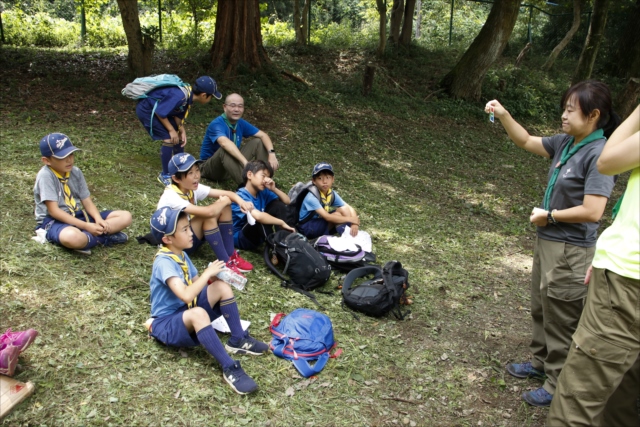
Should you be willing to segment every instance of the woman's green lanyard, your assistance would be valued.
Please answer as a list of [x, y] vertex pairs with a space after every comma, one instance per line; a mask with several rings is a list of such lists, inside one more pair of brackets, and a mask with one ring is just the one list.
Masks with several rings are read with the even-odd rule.
[[233, 140], [232, 138], [233, 142], [237, 147], [238, 145], [236, 142], [237, 138], [237, 134], [236, 130], [237, 126], [237, 123], [233, 125], [230, 123], [225, 112], [224, 114], [223, 112], [222, 117], [223, 119], [231, 131], [232, 132]]
[[578, 144], [572, 147], [574, 139], [574, 137], [572, 137], [564, 149], [560, 160], [556, 165], [545, 192], [543, 203], [543, 208], [548, 211], [550, 211], [550, 201], [552, 193], [562, 166], [566, 164], [569, 159], [584, 146], [592, 142], [604, 138], [603, 129], [597, 129], [597, 130], [588, 135], [585, 139]]

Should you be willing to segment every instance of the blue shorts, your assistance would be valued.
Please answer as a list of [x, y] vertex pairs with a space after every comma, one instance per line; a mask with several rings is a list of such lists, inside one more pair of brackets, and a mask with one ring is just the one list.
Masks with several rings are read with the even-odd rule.
[[[59, 236], [63, 229], [67, 227], [73, 227], [72, 225], [57, 220], [51, 217], [47, 216], [40, 225], [37, 226], [36, 229], [44, 229], [47, 231], [46, 238], [49, 242], [60, 244]], [[75, 217], [78, 219], [86, 222], [85, 214], [81, 211], [77, 211]], [[110, 210], [99, 212], [103, 220], [106, 220], [112, 211]], [[90, 223], [95, 223], [95, 220], [87, 214]]]
[[193, 230], [193, 228], [191, 228], [191, 230], [193, 234], [193, 243], [192, 247], [184, 250], [184, 252], [188, 254], [190, 256], [202, 245], [203, 241], [204, 240], [199, 239]]
[[327, 235], [332, 234], [333, 223], [331, 224], [322, 218], [314, 218], [302, 224], [299, 224], [298, 228], [301, 234], [302, 234], [309, 239], [313, 239], [319, 237], [323, 235]]
[[[200, 345], [199, 341], [195, 332], [189, 333], [183, 319], [183, 313], [189, 308], [185, 304], [182, 308], [174, 313], [161, 317], [155, 318], [151, 326], [151, 330], [150, 335], [154, 338], [167, 346], [182, 347], [192, 347]], [[203, 289], [198, 296], [197, 301], [197, 306], [205, 309], [211, 321], [222, 315], [219, 303], [216, 303], [212, 308], [208, 302], [207, 294], [208, 284]]]

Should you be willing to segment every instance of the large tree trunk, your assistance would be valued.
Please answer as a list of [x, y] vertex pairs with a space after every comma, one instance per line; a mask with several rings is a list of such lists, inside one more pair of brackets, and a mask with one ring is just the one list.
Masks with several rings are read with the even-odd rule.
[[482, 81], [490, 67], [501, 54], [509, 39], [515, 25], [519, 10], [520, 0], [495, 0], [486, 22], [478, 35], [456, 65], [442, 80], [440, 84], [452, 97], [457, 98], [478, 101], [481, 96]]
[[607, 67], [610, 74], [623, 78], [640, 77], [640, 32], [638, 28], [640, 21], [640, 0], [637, 0], [635, 4], [628, 9], [630, 9], [626, 14], [626, 22], [624, 25], [623, 36], [617, 41], [615, 51]]
[[389, 39], [395, 44], [399, 42], [402, 23], [402, 19], [404, 14], [404, 0], [393, 0], [393, 3], [391, 11]]
[[548, 71], [551, 69], [555, 61], [561, 52], [568, 44], [578, 30], [580, 25], [581, 17], [580, 18], [581, 10], [581, 0], [573, 0], [573, 22], [571, 27], [565, 36], [552, 51], [547, 60], [542, 66], [543, 70]]
[[213, 68], [223, 68], [225, 76], [235, 74], [239, 66], [243, 65], [254, 71], [271, 64], [262, 42], [260, 27], [260, 21], [259, 0], [246, 0], [241, 1], [231, 0], [219, 0], [218, 5], [214, 39], [211, 51], [212, 60], [211, 64]]
[[294, 0], [294, 23], [296, 39], [296, 43], [299, 45], [307, 45], [308, 24], [308, 17], [310, 5], [310, 0], [303, 0], [303, 7], [301, 12], [300, 7], [300, 0]]
[[615, 110], [623, 120], [628, 117], [638, 104], [638, 100], [640, 97], [640, 78], [631, 78], [617, 96], [615, 104]]
[[127, 38], [128, 48], [128, 65], [131, 72], [135, 77], [139, 77], [151, 74], [154, 43], [153, 39], [147, 36], [142, 35], [139, 18], [137, 1], [125, 0], [117, 0], [121, 15], [124, 30]]
[[590, 78], [598, 51], [599, 47], [604, 36], [604, 31], [606, 24], [609, 0], [594, 0], [593, 10], [590, 25], [583, 49], [580, 56], [576, 69], [572, 78], [572, 84]]
[[381, 58], [384, 54], [386, 47], [386, 0], [376, 0], [377, 8], [379, 15], [379, 42], [377, 50], [377, 56]]
[[400, 36], [400, 44], [404, 46], [410, 45], [412, 37], [413, 21], [413, 17], [415, 10], [416, 0], [406, 0], [405, 8], [404, 13], [404, 19]]

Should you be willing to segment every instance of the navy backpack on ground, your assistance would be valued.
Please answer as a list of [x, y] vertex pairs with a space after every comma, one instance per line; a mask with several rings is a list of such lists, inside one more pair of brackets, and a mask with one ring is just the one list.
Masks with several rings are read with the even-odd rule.
[[284, 230], [280, 230], [268, 236], [265, 244], [264, 255], [264, 260], [268, 268], [282, 280], [281, 285], [308, 296], [320, 307], [314, 296], [308, 292], [323, 285], [329, 280], [331, 273], [331, 268], [327, 261], [317, 252], [304, 236]]
[[[405, 292], [410, 286], [408, 279], [408, 273], [399, 261], [389, 261], [381, 268], [375, 265], [356, 268], [347, 274], [342, 287], [343, 303], [353, 310], [375, 317], [381, 317], [391, 311], [397, 319], [403, 320], [410, 312], [401, 313], [400, 304], [407, 302]], [[365, 278], [373, 274], [372, 279], [356, 284], [356, 280]]]
[[[334, 339], [332, 324], [328, 316], [313, 310], [299, 308], [287, 315], [280, 313], [275, 316], [270, 325], [270, 330], [273, 336], [270, 346], [273, 353], [277, 356], [292, 361], [299, 373], [306, 378], [317, 374], [323, 369], [330, 358], [337, 358], [343, 351], [338, 348], [333, 355], [329, 354], [337, 345]], [[314, 365], [310, 365], [308, 361], [316, 361]]]

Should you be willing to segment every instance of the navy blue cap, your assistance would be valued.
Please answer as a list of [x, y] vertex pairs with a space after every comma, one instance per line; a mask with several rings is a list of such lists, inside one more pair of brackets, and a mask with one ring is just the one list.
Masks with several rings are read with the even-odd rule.
[[212, 95], [217, 99], [221, 99], [222, 95], [218, 90], [216, 81], [212, 78], [208, 76], [202, 76], [197, 79], [195, 84], [194, 89], [199, 92], [203, 92], [207, 94]]
[[191, 154], [185, 153], [180, 153], [173, 156], [170, 160], [168, 164], [168, 169], [169, 175], [174, 175], [179, 172], [186, 172], [195, 164], [199, 164], [205, 162], [202, 160], [196, 160]]
[[167, 206], [165, 206], [155, 211], [150, 220], [150, 226], [152, 235], [160, 242], [165, 235], [173, 235], [176, 231], [179, 214], [185, 209], [173, 209]]
[[68, 136], [60, 133], [51, 133], [40, 140], [40, 150], [43, 157], [53, 157], [57, 159], [63, 159], [79, 149], [72, 144]]
[[313, 170], [312, 177], [315, 178], [319, 173], [323, 171], [327, 171], [334, 175], [333, 169], [331, 165], [331, 164], [324, 162], [323, 163], [319, 163], [315, 165]]

